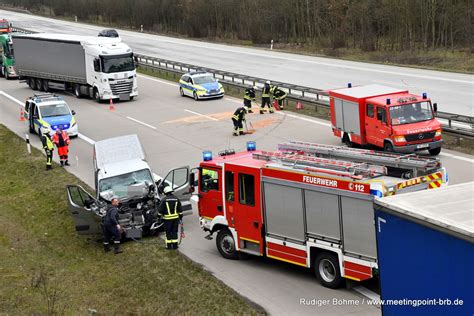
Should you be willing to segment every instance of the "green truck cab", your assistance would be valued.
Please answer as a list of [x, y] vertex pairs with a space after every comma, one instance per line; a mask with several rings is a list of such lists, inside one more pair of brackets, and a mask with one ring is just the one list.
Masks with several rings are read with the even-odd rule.
[[17, 78], [18, 76], [15, 65], [13, 45], [12, 44], [11, 34], [0, 34], [0, 75], [8, 79], [13, 78]]

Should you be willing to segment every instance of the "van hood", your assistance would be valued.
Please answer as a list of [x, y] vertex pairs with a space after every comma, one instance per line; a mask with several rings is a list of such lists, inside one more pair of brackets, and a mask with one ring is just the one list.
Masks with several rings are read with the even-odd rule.
[[426, 121], [409, 124], [400, 125], [392, 126], [394, 135], [403, 135], [420, 133], [425, 132], [434, 131], [441, 128], [441, 124], [435, 119], [427, 121]]

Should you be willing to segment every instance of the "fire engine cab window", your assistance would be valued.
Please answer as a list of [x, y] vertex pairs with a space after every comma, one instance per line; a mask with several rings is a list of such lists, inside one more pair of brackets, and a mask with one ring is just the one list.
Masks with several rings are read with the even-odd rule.
[[378, 107], [377, 108], [377, 120], [378, 120], [385, 123], [386, 121], [386, 113], [384, 108]]
[[226, 200], [229, 201], [234, 201], [235, 196], [234, 189], [234, 173], [230, 171], [226, 171], [225, 176], [225, 186]]
[[367, 104], [366, 111], [366, 116], [369, 117], [373, 118], [374, 116], [374, 106], [370, 104]]
[[252, 206], [256, 205], [255, 204], [255, 189], [254, 182], [255, 184], [254, 176], [246, 174], [239, 174], [239, 200], [240, 204]]
[[218, 171], [214, 170], [203, 168], [201, 174], [201, 191], [208, 192], [206, 191], [214, 190], [219, 191], [218, 175]]

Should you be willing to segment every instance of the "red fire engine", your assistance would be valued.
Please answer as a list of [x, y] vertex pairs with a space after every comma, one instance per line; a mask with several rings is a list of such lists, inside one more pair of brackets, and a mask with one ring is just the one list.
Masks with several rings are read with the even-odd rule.
[[362, 145], [371, 144], [391, 152], [411, 153], [422, 150], [428, 150], [430, 154], [435, 155], [440, 154], [442, 143], [441, 126], [434, 115], [437, 109], [436, 102], [433, 107], [425, 92], [422, 96], [411, 94], [407, 91], [374, 84], [365, 86], [353, 87], [348, 83], [348, 88], [332, 90], [329, 91], [332, 129], [335, 136], [340, 137], [343, 142], [350, 146], [354, 144]]
[[241, 253], [263, 256], [314, 269], [316, 276], [324, 286], [334, 288], [340, 286], [345, 278], [361, 281], [371, 278], [377, 266], [373, 201], [377, 197], [438, 187], [447, 183], [447, 174], [437, 158], [379, 152], [361, 149], [297, 142], [280, 144], [277, 151], [256, 151], [255, 142], [247, 142], [247, 152], [236, 153], [232, 150], [221, 152], [218, 157], [212, 157], [212, 152], [205, 152], [199, 168], [198, 205], [201, 228], [210, 233], [207, 239], [212, 239], [213, 233], [217, 233], [216, 245], [222, 256], [229, 259], [237, 259]]
[[0, 19], [0, 34], [7, 34], [12, 32], [11, 24], [5, 19]]

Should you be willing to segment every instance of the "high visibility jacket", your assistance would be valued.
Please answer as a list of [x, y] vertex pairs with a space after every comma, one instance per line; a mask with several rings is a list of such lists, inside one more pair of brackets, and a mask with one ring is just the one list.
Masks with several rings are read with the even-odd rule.
[[232, 119], [239, 121], [243, 120], [245, 117], [245, 115], [246, 111], [244, 107], [240, 107], [234, 112], [234, 116], [233, 114]]
[[252, 88], [247, 88], [245, 91], [244, 95], [244, 99], [248, 100], [255, 101], [256, 93], [254, 89]]
[[69, 136], [68, 135], [65, 131], [61, 131], [61, 135], [55, 133], [52, 138], [53, 143], [58, 147], [68, 146], [70, 142]]
[[270, 97], [270, 93], [271, 93], [270, 89], [271, 89], [270, 85], [266, 84], [265, 84], [262, 90], [262, 97]]
[[182, 207], [180, 201], [173, 195], [172, 194], [165, 196], [161, 201], [159, 207], [159, 213], [162, 215], [165, 220], [173, 220], [175, 219], [182, 218]]
[[53, 143], [48, 135], [42, 135], [41, 138], [42, 144], [44, 149], [47, 150], [53, 150], [54, 148], [54, 147]]
[[287, 95], [288, 94], [284, 91], [280, 89], [276, 86], [272, 86], [271, 90], [271, 94], [272, 92], [274, 98], [278, 100], [284, 99]]

